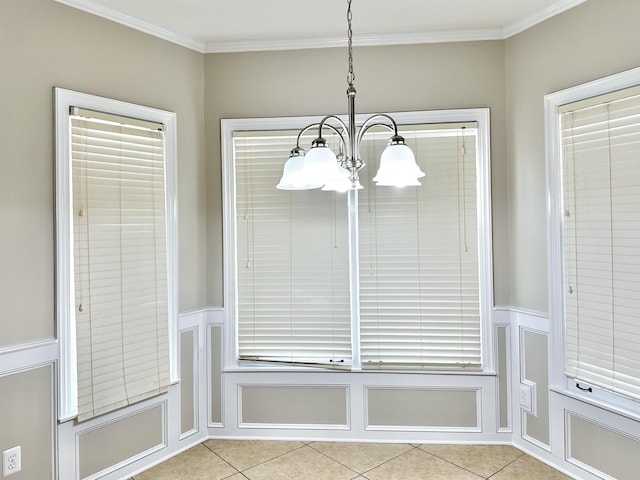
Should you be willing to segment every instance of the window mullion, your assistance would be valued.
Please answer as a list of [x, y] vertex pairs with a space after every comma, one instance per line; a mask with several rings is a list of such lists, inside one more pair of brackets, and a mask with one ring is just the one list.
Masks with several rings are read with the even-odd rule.
[[358, 371], [362, 369], [360, 347], [360, 289], [359, 266], [359, 250], [358, 227], [358, 190], [350, 190], [348, 196], [348, 216], [349, 260], [350, 296], [351, 307], [352, 351], [352, 371]]

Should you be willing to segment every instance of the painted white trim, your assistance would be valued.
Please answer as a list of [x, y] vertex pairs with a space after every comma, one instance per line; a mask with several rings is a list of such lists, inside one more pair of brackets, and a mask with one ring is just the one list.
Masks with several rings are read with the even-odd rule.
[[564, 374], [565, 358], [564, 271], [563, 240], [563, 214], [562, 165], [560, 160], [562, 156], [559, 107], [571, 103], [631, 87], [640, 84], [640, 68], [636, 68], [547, 95], [544, 99], [547, 210], [548, 280], [549, 319], [550, 347], [551, 356], [549, 378], [550, 388], [564, 394], [578, 398], [590, 403], [606, 406], [612, 411], [618, 411], [622, 413], [632, 412], [636, 415], [640, 415], [640, 402], [594, 387], [592, 393], [585, 393], [576, 388], [574, 379], [570, 379]]
[[[148, 22], [140, 20], [89, 0], [54, 0], [57, 2], [112, 21], [120, 24], [201, 53], [213, 53], [311, 49], [342, 47], [346, 47], [346, 37], [295, 38], [205, 41], [165, 29]], [[354, 40], [354, 46], [377, 46], [479, 41], [504, 40], [550, 18], [585, 2], [587, 0], [560, 0], [540, 11], [499, 28], [460, 29], [404, 33], [369, 35], [357, 36]]]
[[[480, 375], [495, 373], [495, 365], [492, 324], [493, 304], [492, 218], [491, 209], [490, 130], [490, 108], [477, 108], [475, 109], [461, 109], [403, 112], [389, 112], [398, 125], [429, 123], [477, 122], [476, 149], [477, 153], [476, 166], [477, 177], [476, 186], [478, 200], [478, 251], [480, 283], [481, 341], [483, 370]], [[299, 129], [322, 120], [320, 116], [295, 117], [221, 119], [223, 203], [223, 223], [225, 235], [223, 239], [225, 287], [224, 291], [225, 317], [225, 334], [223, 371], [228, 372], [240, 370], [264, 369], [260, 366], [239, 367], [237, 360], [237, 314], [236, 307], [237, 285], [237, 267], [235, 239], [237, 235], [235, 201], [235, 178], [232, 135], [235, 130], [273, 130]], [[356, 116], [356, 124], [362, 124], [370, 114], [360, 114]], [[294, 370], [290, 367], [269, 366], [268, 370]], [[436, 371], [423, 373], [441, 373]], [[342, 116], [343, 122], [348, 120]]]
[[526, 17], [515, 21], [503, 27], [502, 31], [503, 35], [503, 39], [509, 38], [551, 18], [585, 2], [587, 0], [561, 0], [553, 3], [542, 10]]
[[46, 341], [33, 343], [14, 346], [0, 349], [0, 376], [16, 373], [23, 370], [34, 368], [39, 366], [56, 362], [58, 359], [58, 342], [54, 340], [48, 340]]
[[512, 328], [510, 323], [504, 324], [494, 322], [494, 337], [496, 340], [494, 347], [494, 353], [496, 360], [496, 372], [498, 372], [497, 362], [498, 354], [497, 330], [502, 327], [505, 331], [505, 351], [506, 367], [505, 378], [507, 418], [507, 427], [500, 427], [500, 418], [501, 414], [500, 407], [500, 383], [499, 378], [496, 378], [495, 387], [496, 410], [495, 417], [496, 422], [495, 427], [497, 432], [512, 433], [513, 429], [512, 425], [513, 421], [513, 417], [512, 413], [513, 409], [511, 406], [513, 401], [512, 388], [512, 380], [513, 376], [512, 371], [512, 343], [511, 339], [512, 333]]
[[[320, 384], [320, 383], [291, 384], [283, 383], [236, 383], [237, 393], [237, 425], [238, 429], [272, 429], [276, 430], [281, 429], [292, 430], [351, 430], [350, 413], [350, 385], [341, 383]], [[245, 423], [243, 420], [243, 397], [242, 390], [245, 388], [253, 388], [256, 387], [279, 388], [318, 388], [338, 390], [343, 390], [345, 393], [345, 414], [346, 420], [345, 424], [287, 424], [265, 423]]]
[[[205, 340], [207, 346], [206, 361], [206, 379], [204, 385], [206, 385], [206, 414], [205, 418], [207, 427], [212, 428], [225, 428], [225, 419], [226, 383], [223, 374], [225, 342], [225, 327], [220, 323], [216, 321], [215, 322], [207, 323], [206, 327]], [[215, 353], [219, 356], [221, 369], [220, 392], [220, 422], [215, 421], [211, 418], [213, 393], [212, 374], [211, 370], [213, 354], [214, 350], [211, 342], [212, 332], [214, 328], [220, 329], [220, 335], [222, 351]], [[215, 313], [223, 313], [221, 310]]]
[[[497, 28], [486, 29], [448, 30], [426, 32], [368, 35], [359, 35], [353, 39], [354, 46], [380, 46], [462, 42], [501, 40], [505, 39], [503, 29]], [[259, 51], [274, 51], [347, 47], [347, 39], [343, 36], [338, 37], [263, 39], [232, 41], [215, 41], [207, 42], [205, 46], [205, 53], [225, 53]]]
[[[79, 452], [79, 447], [80, 439], [83, 435], [102, 428], [114, 423], [155, 408], [161, 406], [162, 416], [162, 438], [160, 443], [146, 450], [121, 461], [117, 464], [107, 467], [107, 468], [83, 478], [82, 480], [96, 480], [102, 478], [108, 474], [116, 471], [123, 467], [161, 450], [168, 446], [167, 423], [167, 400], [137, 410], [128, 414], [128, 415], [98, 424], [90, 428], [81, 431], [77, 431], [75, 436], [76, 448], [76, 458], [79, 462], [80, 457]], [[79, 478], [80, 469], [78, 461], [76, 468], [76, 477]]]
[[[482, 406], [482, 395], [483, 391], [482, 387], [469, 387], [463, 388], [451, 386], [443, 387], [425, 387], [409, 386], [405, 385], [401, 386], [376, 385], [366, 384], [365, 389], [364, 407], [365, 413], [365, 431], [411, 432], [428, 432], [475, 433], [482, 432], [483, 417]], [[457, 427], [449, 426], [413, 426], [399, 425], [395, 426], [370, 424], [368, 421], [369, 417], [368, 410], [369, 401], [368, 400], [370, 389], [385, 390], [414, 391], [418, 390], [425, 391], [471, 392], [475, 392], [476, 416], [476, 426]]]
[[91, 0], [54, 0], [54, 1], [115, 22], [125, 26], [173, 43], [196, 51], [202, 53], [205, 51], [205, 43], [197, 39], [170, 31], [149, 23], [124, 14], [118, 11], [90, 1]]
[[74, 289], [73, 284], [73, 263], [72, 212], [70, 154], [70, 125], [69, 114], [71, 106], [79, 107], [162, 123], [165, 127], [165, 180], [167, 255], [168, 323], [170, 350], [170, 379], [172, 384], [179, 382], [178, 367], [178, 240], [177, 175], [177, 122], [176, 113], [55, 87], [54, 91], [55, 101], [56, 206], [56, 310], [57, 336], [60, 348], [59, 358], [58, 409], [58, 420], [64, 421], [74, 418], [77, 413], [77, 381]]
[[[183, 433], [181, 432], [182, 428], [181, 421], [180, 422], [180, 431], [179, 440], [183, 440], [199, 432], [200, 428], [199, 427], [200, 424], [199, 419], [200, 415], [199, 408], [199, 380], [200, 364], [199, 360], [200, 356], [199, 343], [199, 339], [202, 330], [201, 323], [200, 323], [184, 329], [180, 329], [180, 336], [184, 333], [191, 332], [193, 333], [192, 342], [192, 360], [193, 370], [192, 374], [193, 394], [193, 428]], [[179, 411], [182, 412], [182, 396], [179, 394]], [[182, 342], [180, 340], [180, 347], [182, 346]], [[180, 358], [182, 358], [182, 354], [180, 352]]]

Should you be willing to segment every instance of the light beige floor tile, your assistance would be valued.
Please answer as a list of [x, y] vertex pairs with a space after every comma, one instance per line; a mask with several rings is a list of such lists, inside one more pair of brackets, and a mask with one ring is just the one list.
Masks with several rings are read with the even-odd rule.
[[251, 480], [350, 480], [357, 477], [356, 473], [330, 459], [308, 446], [304, 447], [242, 472]]
[[569, 477], [539, 461], [527, 455], [524, 455], [491, 477], [491, 480], [529, 480], [533, 479], [556, 480], [571, 480]]
[[511, 446], [499, 445], [421, 445], [420, 448], [454, 464], [464, 468], [483, 477], [489, 477], [524, 454], [523, 452]]
[[218, 440], [209, 440], [205, 442], [205, 446], [213, 451], [237, 469], [241, 471], [277, 457], [284, 454], [304, 446], [303, 442], [293, 441], [260, 441]]
[[135, 480], [219, 480], [230, 476], [237, 472], [237, 471], [201, 444], [192, 448], [142, 473], [135, 476]]
[[316, 442], [310, 446], [358, 473], [363, 473], [392, 459], [412, 449], [412, 447], [406, 444], [387, 444], [365, 443], [325, 442]]
[[433, 455], [419, 449], [414, 449], [364, 474], [368, 480], [479, 480], [482, 478], [461, 468], [455, 466]]

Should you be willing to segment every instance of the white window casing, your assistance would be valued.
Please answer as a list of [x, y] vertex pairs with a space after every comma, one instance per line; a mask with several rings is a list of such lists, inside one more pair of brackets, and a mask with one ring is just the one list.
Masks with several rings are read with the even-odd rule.
[[61, 421], [73, 418], [82, 420], [114, 410], [165, 391], [171, 383], [177, 381], [176, 330], [177, 313], [176, 144], [175, 114], [158, 110], [56, 88], [56, 146], [57, 318], [60, 349], [60, 386], [59, 417]]
[[638, 415], [640, 411], [640, 233], [640, 167], [637, 160], [640, 154], [640, 87], [640, 68], [546, 96], [545, 100], [547, 136], [550, 319], [552, 340], [555, 369], [551, 376], [553, 387], [560, 391], [606, 408]]
[[[363, 160], [369, 164], [360, 172], [365, 191], [338, 194], [316, 190], [285, 192], [274, 189], [289, 151], [294, 146], [297, 130], [319, 120], [314, 117], [222, 120], [225, 233], [225, 301], [228, 324], [224, 366], [228, 369], [247, 368], [245, 351], [263, 347], [262, 360], [291, 364], [287, 368], [309, 364], [351, 369], [462, 370], [493, 371], [489, 326], [492, 301], [489, 139], [489, 109], [392, 113], [419, 160], [424, 158], [421, 168], [427, 173], [419, 194], [412, 186], [401, 190], [368, 184], [375, 171], [386, 133], [367, 133], [361, 146]], [[349, 293], [349, 277], [359, 279], [357, 286], [360, 315], [353, 319], [353, 292]], [[359, 261], [349, 268], [349, 237], [359, 244]], [[283, 347], [277, 333], [277, 324], [286, 329], [289, 346]], [[264, 311], [255, 316], [251, 299], [259, 298]], [[440, 258], [443, 269], [427, 266], [433, 256]], [[255, 253], [269, 263], [260, 274]], [[406, 259], [389, 268], [388, 255]], [[288, 350], [282, 359], [268, 357], [279, 349]], [[431, 315], [446, 321], [425, 327]], [[393, 335], [401, 339], [395, 348], [389, 340]], [[413, 281], [417, 271], [422, 271], [421, 281]], [[433, 286], [443, 294], [436, 300]], [[441, 224], [438, 234], [429, 230]], [[324, 347], [313, 343], [326, 341]]]

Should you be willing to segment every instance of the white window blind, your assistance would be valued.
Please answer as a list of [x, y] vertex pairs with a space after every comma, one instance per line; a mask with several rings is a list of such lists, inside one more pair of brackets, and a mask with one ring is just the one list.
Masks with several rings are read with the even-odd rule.
[[597, 98], [563, 107], [561, 123], [564, 218], [563, 230], [565, 290], [565, 373], [570, 377], [631, 398], [640, 399], [640, 208], [640, 92], [636, 89]]
[[73, 242], [77, 347], [78, 393], [78, 421], [105, 413], [166, 391], [170, 382], [169, 363], [167, 261], [167, 228], [165, 206], [165, 158], [163, 132], [155, 128], [121, 117], [114, 123], [114, 117], [84, 111], [71, 118], [71, 150], [73, 201]]
[[346, 201], [344, 195], [319, 191], [283, 191], [275, 188], [282, 174], [282, 166], [296, 140], [297, 132], [234, 132], [236, 232], [238, 358], [245, 361], [334, 365], [338, 367], [351, 364], [351, 342]]
[[421, 187], [400, 189], [375, 187], [370, 179], [376, 172], [380, 155], [385, 146], [385, 134], [363, 144], [363, 157], [369, 160], [369, 166], [363, 171], [365, 188], [359, 192], [360, 293], [362, 368], [481, 368], [481, 327], [479, 297], [478, 226], [476, 179], [476, 125], [433, 125], [414, 128], [401, 133], [413, 150], [420, 168], [426, 173]]
[[[351, 197], [347, 195], [317, 190], [283, 191], [275, 188], [282, 174], [282, 166], [295, 142], [298, 131], [229, 130], [229, 171], [234, 175], [225, 186], [232, 186], [232, 224], [226, 228], [233, 231], [233, 268], [229, 274], [236, 277], [235, 306], [237, 360], [246, 361], [389, 369], [483, 369], [481, 296], [488, 292], [481, 289], [481, 265], [479, 246], [479, 210], [488, 211], [486, 201], [478, 198], [488, 193], [488, 187], [477, 188], [488, 180], [488, 170], [478, 156], [478, 124], [474, 122], [438, 124], [403, 125], [401, 132], [416, 154], [420, 166], [427, 174], [421, 187], [400, 189], [374, 186], [371, 181], [389, 133], [369, 131], [362, 143], [362, 159], [369, 163], [360, 173], [365, 188]], [[349, 274], [349, 235], [359, 248], [360, 299], [351, 297]], [[357, 220], [351, 233], [347, 224], [350, 208]], [[309, 145], [316, 132], [312, 132], [300, 145]], [[355, 309], [349, 299], [359, 301]], [[359, 319], [351, 316], [359, 311]]]

